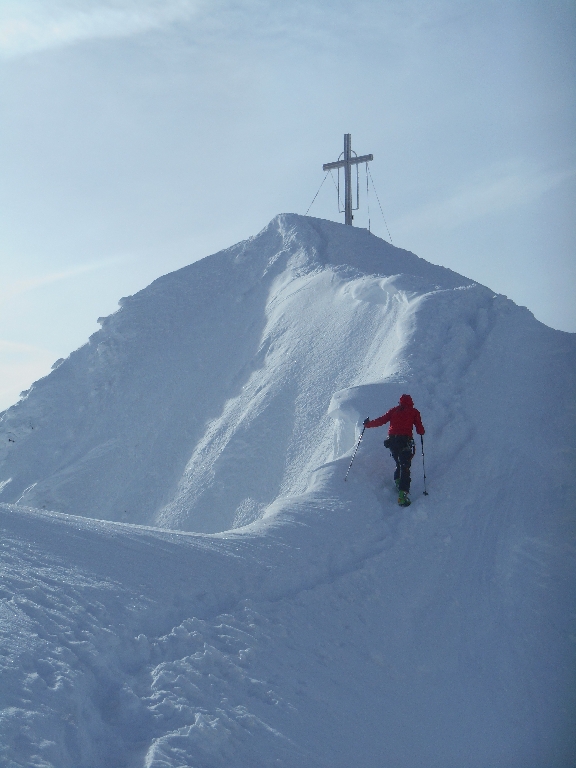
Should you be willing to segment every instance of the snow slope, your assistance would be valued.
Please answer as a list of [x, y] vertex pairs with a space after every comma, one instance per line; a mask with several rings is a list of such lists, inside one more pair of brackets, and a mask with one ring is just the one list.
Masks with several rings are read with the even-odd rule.
[[[23, 400], [4, 415], [0, 482], [7, 482], [0, 499], [58, 511], [120, 521], [208, 532], [222, 531], [256, 516], [279, 495], [305, 490], [310, 470], [331, 458], [333, 426], [326, 410], [334, 392], [353, 385], [378, 381], [402, 369], [406, 362], [397, 355], [411, 334], [412, 316], [423, 295], [432, 290], [470, 286], [472, 282], [387, 244], [367, 232], [304, 217], [286, 216], [274, 220], [258, 237], [161, 278], [135, 296], [121, 300], [121, 310], [102, 321], [103, 329], [48, 376], [35, 384]], [[493, 295], [485, 289], [481, 291], [490, 307]]]
[[[572, 767], [576, 763], [574, 573], [575, 336], [543, 327], [526, 309], [450, 271], [430, 264], [363, 231], [311, 218], [282, 214], [258, 236], [154, 282], [102, 322], [102, 329], [0, 417], [0, 517], [3, 539], [0, 765], [63, 768], [273, 766], [505, 768]], [[347, 482], [343, 480], [364, 417], [383, 414], [407, 390], [423, 414], [429, 496], [423, 497], [420, 455], [414, 461], [413, 505], [404, 512], [396, 506], [383, 430], [366, 431]]]

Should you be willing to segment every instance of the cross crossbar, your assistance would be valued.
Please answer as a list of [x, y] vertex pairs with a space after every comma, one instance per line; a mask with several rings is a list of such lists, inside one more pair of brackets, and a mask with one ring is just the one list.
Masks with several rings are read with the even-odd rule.
[[353, 164], [357, 164], [374, 160], [373, 159], [373, 154], [369, 154], [353, 158], [352, 157], [349, 161], [343, 160], [337, 162], [329, 163], [323, 165], [323, 170], [326, 171], [342, 167], [345, 167], [347, 163]]

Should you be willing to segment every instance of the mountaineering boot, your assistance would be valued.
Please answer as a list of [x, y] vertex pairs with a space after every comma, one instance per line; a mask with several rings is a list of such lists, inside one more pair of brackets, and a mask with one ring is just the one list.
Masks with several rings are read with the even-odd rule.
[[407, 492], [405, 491], [400, 490], [399, 493], [398, 500], [398, 504], [403, 507], [408, 507], [411, 503]]

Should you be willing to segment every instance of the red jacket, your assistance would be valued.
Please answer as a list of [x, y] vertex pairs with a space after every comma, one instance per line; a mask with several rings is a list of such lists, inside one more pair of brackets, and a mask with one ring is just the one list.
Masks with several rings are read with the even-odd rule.
[[419, 411], [413, 407], [413, 401], [410, 395], [402, 395], [399, 405], [391, 409], [381, 417], [365, 422], [365, 427], [368, 428], [378, 427], [390, 422], [390, 426], [388, 432], [389, 435], [408, 435], [412, 437], [414, 425], [419, 435], [424, 435], [425, 431], [421, 419]]

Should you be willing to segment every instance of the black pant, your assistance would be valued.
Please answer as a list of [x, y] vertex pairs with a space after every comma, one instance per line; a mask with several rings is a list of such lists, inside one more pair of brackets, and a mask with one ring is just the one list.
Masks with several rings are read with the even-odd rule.
[[411, 480], [410, 469], [412, 459], [415, 453], [415, 447], [414, 442], [411, 436], [397, 435], [392, 435], [384, 443], [390, 450], [392, 456], [396, 464], [394, 475], [394, 480], [398, 481], [398, 489], [409, 493]]

